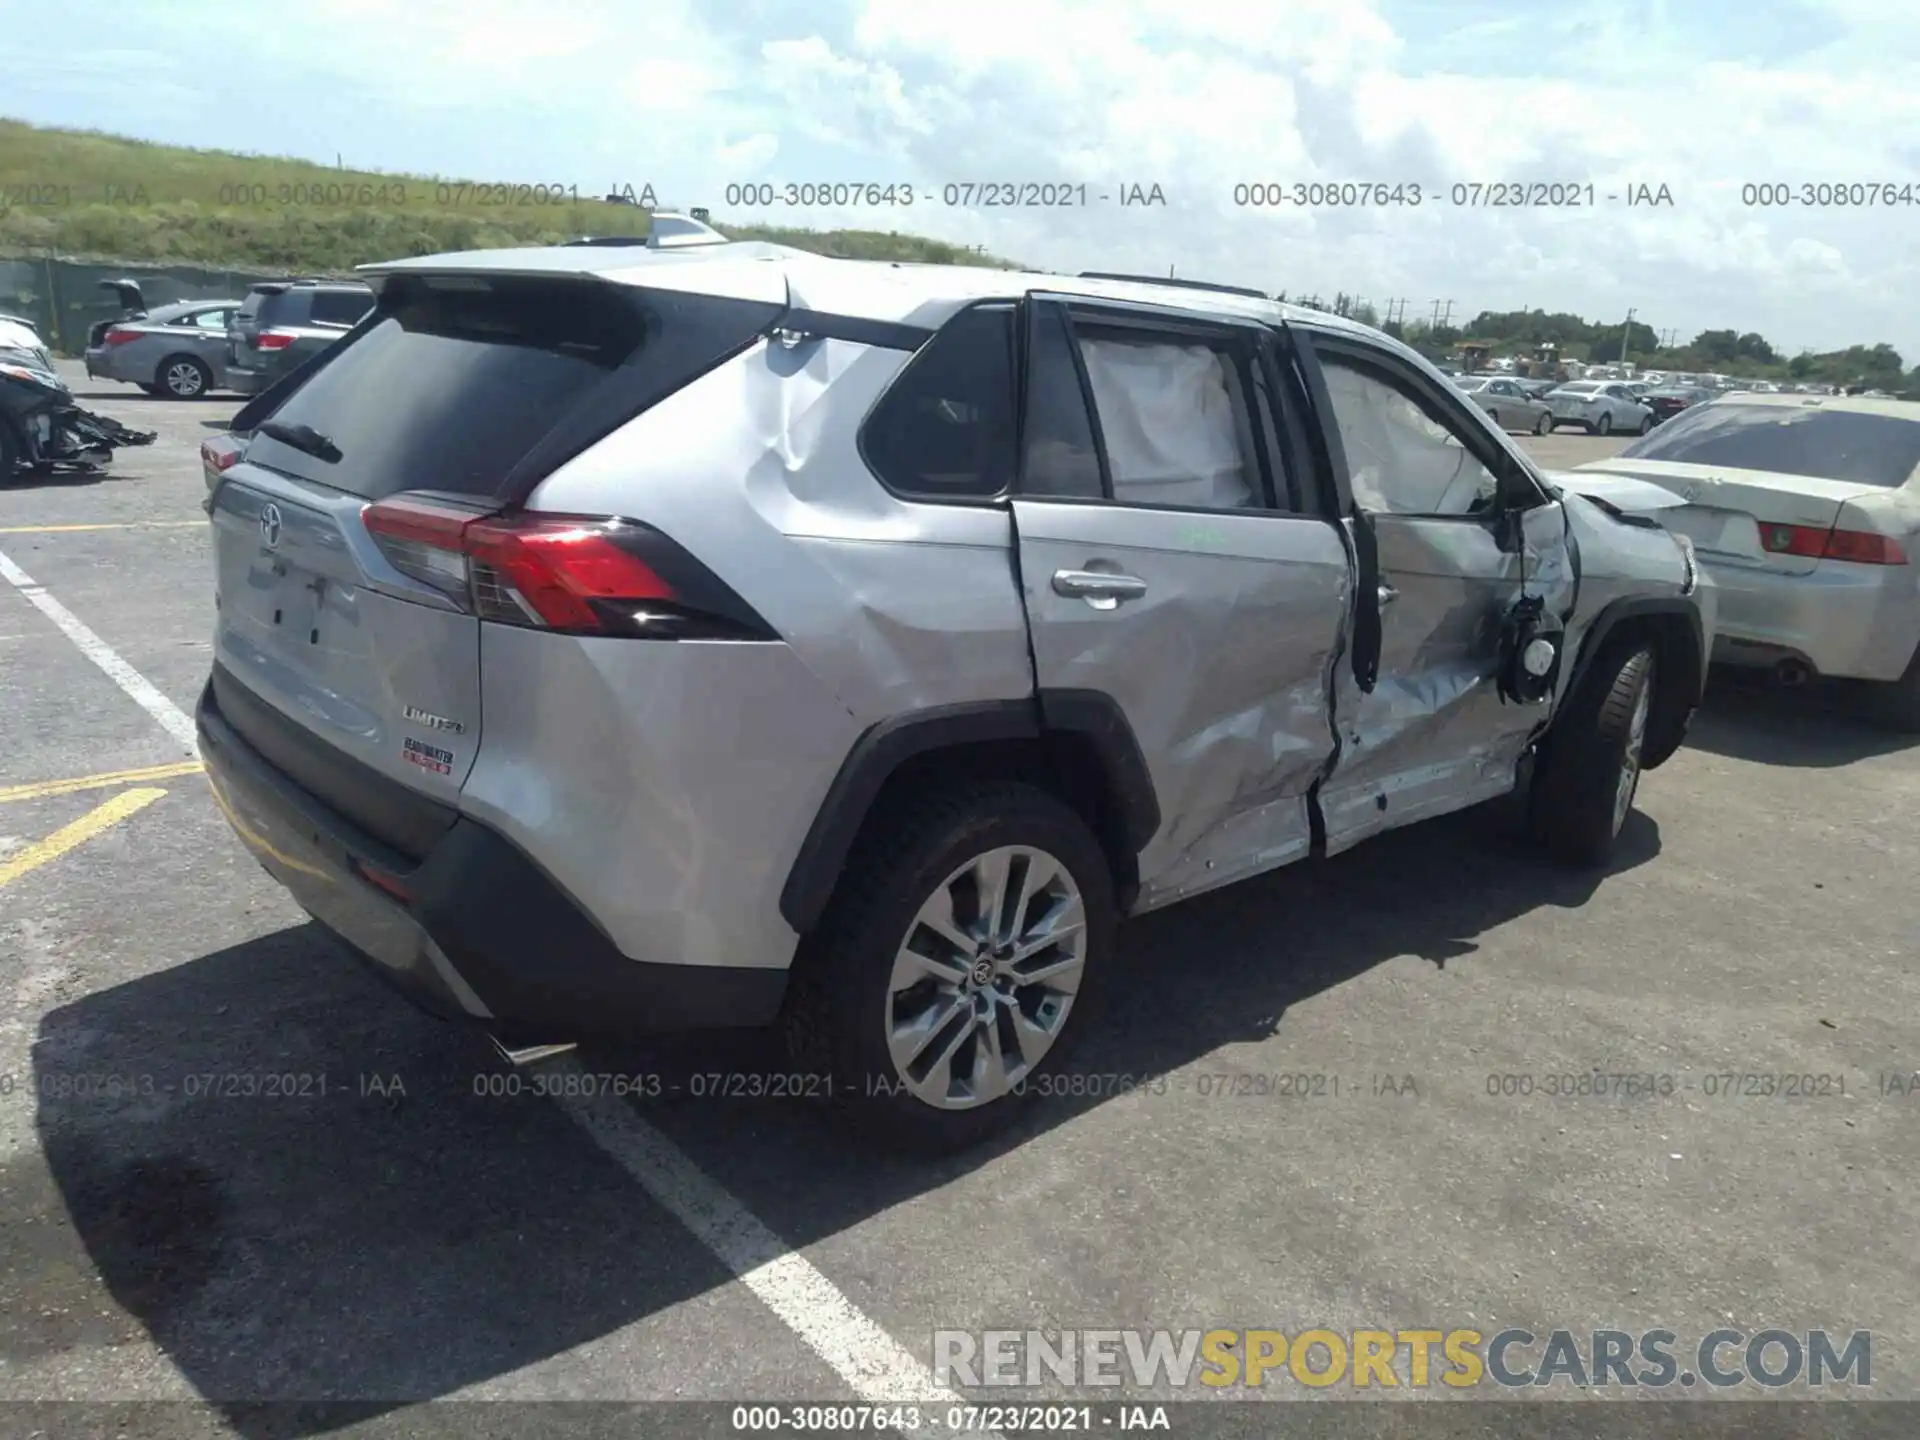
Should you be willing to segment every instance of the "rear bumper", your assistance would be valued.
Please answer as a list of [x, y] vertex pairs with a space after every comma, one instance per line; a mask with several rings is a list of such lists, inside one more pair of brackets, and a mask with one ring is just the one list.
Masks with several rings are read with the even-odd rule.
[[264, 372], [229, 363], [225, 369], [220, 384], [222, 389], [245, 396], [252, 396], [265, 389], [271, 379]]
[[1771, 666], [1786, 658], [1800, 659], [1822, 676], [1878, 681], [1898, 680], [1913, 657], [1920, 634], [1920, 599], [1912, 566], [1869, 566], [1823, 560], [1805, 575], [1783, 575], [1739, 566], [1717, 565], [1702, 556], [1702, 565], [1719, 591], [1719, 624], [1712, 659], [1728, 665]]
[[210, 685], [201, 697], [197, 717], [202, 756], [218, 803], [241, 840], [306, 910], [425, 1010], [550, 1042], [655, 1031], [764, 1025], [777, 1016], [786, 990], [786, 970], [643, 962], [624, 955], [532, 861], [491, 828], [463, 816], [418, 863], [397, 854], [307, 793], [250, 747], [220, 713]]

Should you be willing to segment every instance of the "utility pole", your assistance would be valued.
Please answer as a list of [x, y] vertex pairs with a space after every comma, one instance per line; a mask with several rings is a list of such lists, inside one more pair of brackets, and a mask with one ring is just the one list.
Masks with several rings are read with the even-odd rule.
[[1445, 326], [1450, 326], [1451, 314], [1451, 310], [1454, 302], [1450, 299], [1445, 302], [1445, 314], [1442, 319], [1441, 324]]
[[1625, 364], [1627, 357], [1629, 337], [1636, 310], [1631, 308], [1628, 312], [1625, 326], [1623, 330], [1623, 336], [1619, 359], [1619, 363]]
[[1440, 323], [1440, 307], [1442, 302], [1437, 299], [1433, 302], [1432, 311], [1432, 315], [1430, 328], [1437, 329]]

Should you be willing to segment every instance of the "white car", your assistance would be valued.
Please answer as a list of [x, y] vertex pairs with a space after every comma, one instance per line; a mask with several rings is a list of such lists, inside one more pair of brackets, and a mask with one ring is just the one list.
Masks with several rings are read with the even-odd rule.
[[38, 332], [28, 323], [9, 316], [0, 316], [0, 361], [12, 360], [16, 363], [30, 364], [49, 371], [53, 370], [53, 359]]
[[1711, 658], [1719, 663], [1768, 668], [1789, 685], [1819, 676], [1871, 682], [1878, 717], [1908, 734], [1920, 729], [1920, 401], [1742, 392], [1688, 408], [1615, 456], [1578, 467], [1581, 472], [1630, 477], [1666, 487], [1686, 503], [1657, 515], [1669, 530], [1688, 537], [1719, 594], [1719, 629]]
[[1637, 400], [1624, 381], [1574, 381], [1561, 386], [1544, 397], [1552, 410], [1553, 425], [1579, 425], [1595, 435], [1618, 433], [1646, 434], [1653, 426], [1653, 412]]

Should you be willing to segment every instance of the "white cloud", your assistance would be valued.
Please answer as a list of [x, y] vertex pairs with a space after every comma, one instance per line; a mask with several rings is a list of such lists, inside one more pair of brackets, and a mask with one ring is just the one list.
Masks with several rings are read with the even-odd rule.
[[[683, 203], [720, 204], [729, 182], [913, 181], [923, 200], [908, 213], [868, 210], [743, 213], [773, 223], [919, 230], [1056, 268], [1166, 270], [1288, 290], [1455, 302], [1455, 315], [1534, 304], [1601, 317], [1633, 308], [1658, 328], [1757, 328], [1788, 348], [1889, 340], [1920, 360], [1920, 318], [1895, 300], [1920, 265], [1920, 203], [1901, 210], [1748, 206], [1743, 182], [1920, 181], [1920, 30], [1885, 0], [1778, 0], [1763, 18], [1729, 0], [1639, 0], [1515, 12], [1480, 0], [1290, 0], [1283, 5], [1164, 0], [826, 0], [803, 7], [767, 0], [310, 0], [299, 15], [248, 42], [269, 49], [277, 85], [351, 85], [354, 101], [337, 147], [370, 164], [385, 144], [401, 163], [478, 176], [506, 164], [603, 184], [607, 174], [648, 180]], [[1109, 193], [1123, 181], [1163, 186], [1167, 209], [946, 207], [936, 202], [944, 183], [1000, 180], [1075, 181]], [[1233, 205], [1234, 185], [1252, 181], [1414, 182], [1427, 188], [1420, 208], [1253, 210]], [[1454, 208], [1455, 181], [1592, 182], [1598, 204], [1578, 210]], [[199, 64], [212, 11], [184, 0], [167, 25], [96, 27], [119, 45]], [[48, 77], [40, 119], [83, 125], [95, 90]], [[1603, 197], [1639, 183], [1672, 187], [1672, 208], [1628, 208]], [[114, 56], [66, 48], [77, 73], [114, 73]], [[247, 133], [206, 141], [238, 149], [278, 148]], [[304, 144], [312, 129], [257, 118]]]

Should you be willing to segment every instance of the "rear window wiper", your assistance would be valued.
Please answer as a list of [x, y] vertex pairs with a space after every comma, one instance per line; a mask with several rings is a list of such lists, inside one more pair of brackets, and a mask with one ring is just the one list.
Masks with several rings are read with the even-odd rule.
[[334, 442], [311, 427], [303, 424], [290, 425], [275, 421], [265, 421], [257, 428], [259, 433], [329, 464], [341, 461], [342, 453]]

